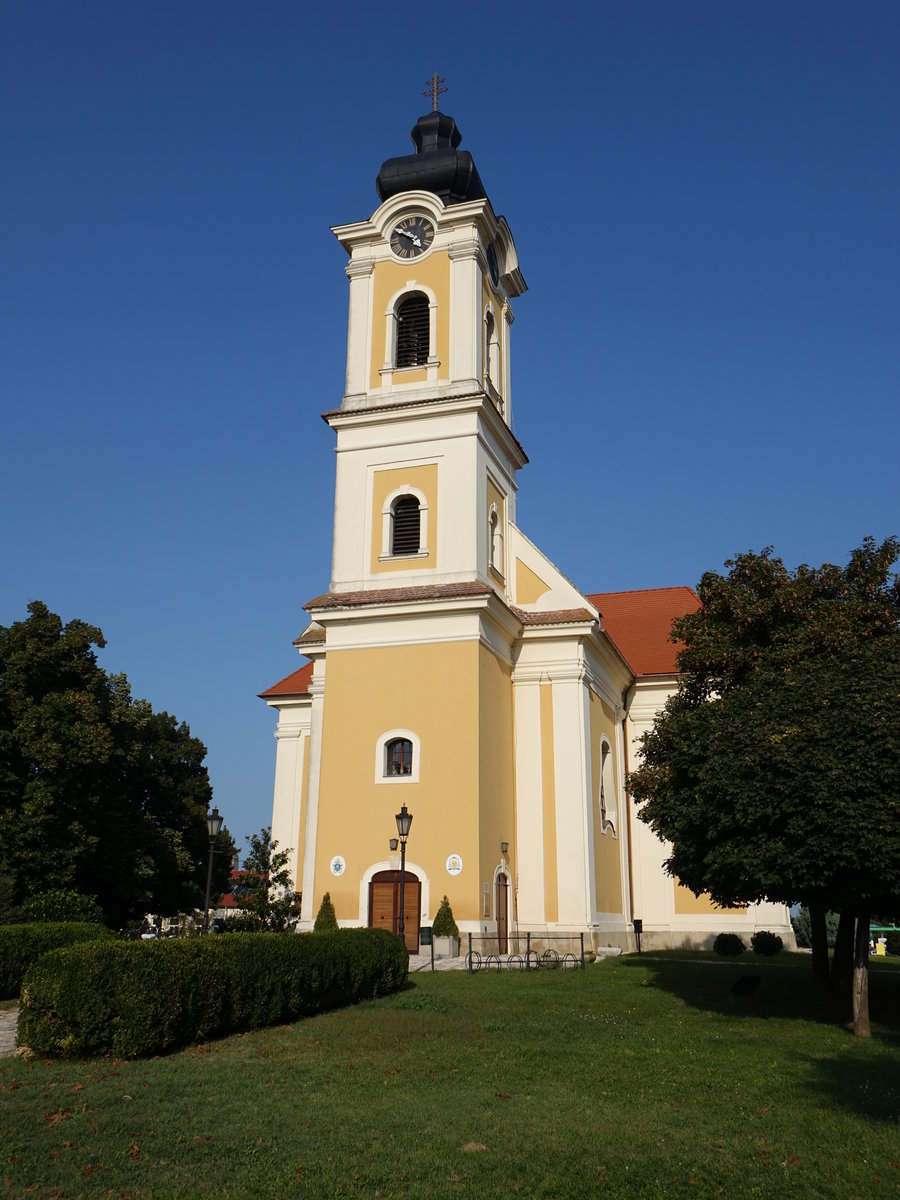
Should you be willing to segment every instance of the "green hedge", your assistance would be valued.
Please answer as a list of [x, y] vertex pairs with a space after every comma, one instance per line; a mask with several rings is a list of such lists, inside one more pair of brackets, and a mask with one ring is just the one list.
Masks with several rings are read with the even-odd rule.
[[0, 926], [0, 1000], [19, 996], [24, 975], [29, 967], [45, 953], [72, 944], [102, 939], [113, 940], [116, 936], [103, 925], [75, 922], [38, 922], [15, 925]]
[[237, 934], [226, 937], [73, 946], [43, 957], [27, 974], [23, 984], [18, 1030], [18, 1043], [47, 1056], [91, 1056], [109, 1053], [121, 1057], [148, 1056], [221, 1035], [292, 1021], [308, 1015], [399, 990], [408, 978], [408, 954], [400, 940], [383, 929], [348, 929], [326, 934]]

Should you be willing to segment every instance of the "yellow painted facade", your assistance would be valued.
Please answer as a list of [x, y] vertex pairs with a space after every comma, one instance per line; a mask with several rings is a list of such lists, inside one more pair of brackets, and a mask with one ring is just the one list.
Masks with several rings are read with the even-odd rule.
[[[603, 736], [614, 747], [616, 737], [615, 716], [611, 708], [592, 691], [590, 699], [591, 764], [593, 785], [591, 798], [593, 817], [594, 878], [597, 911], [605, 913], [623, 913], [623, 896], [619, 842], [611, 831], [603, 832], [599, 804], [599, 790], [601, 774]], [[613, 757], [613, 772], [615, 783], [615, 795], [619, 794], [620, 782], [616, 763]]]
[[[501, 858], [501, 841], [514, 846], [515, 798], [514, 793], [514, 743], [511, 668], [484, 646], [479, 646], [479, 881], [489, 884], [492, 904], [494, 874]], [[510, 870], [515, 872], [515, 856], [511, 849]]]
[[536, 603], [540, 597], [550, 590], [550, 585], [546, 583], [519, 558], [516, 558], [516, 603], [522, 605], [528, 605]]
[[[388, 856], [388, 839], [395, 834], [394, 816], [405, 802], [414, 814], [414, 835], [410, 841], [410, 857], [432, 882], [433, 908], [446, 892], [458, 920], [478, 920], [481, 881], [491, 883], [500, 858], [500, 842], [513, 840], [514, 798], [511, 766], [513, 758], [513, 722], [510, 668], [477, 641], [332, 652], [328, 658], [322, 737], [322, 757], [315, 876], [316, 908], [325, 890], [330, 891], [339, 919], [353, 920], [359, 916], [359, 880], [372, 863]], [[420, 750], [418, 783], [401, 779], [379, 782], [376, 749], [380, 736], [397, 729], [416, 735]], [[446, 872], [446, 860], [457, 853], [465, 863], [462, 874], [453, 877]], [[343, 876], [333, 877], [328, 866], [339, 855], [348, 865]]]
[[685, 916], [694, 915], [719, 915], [730, 914], [735, 915], [747, 911], [743, 908], [729, 908], [716, 905], [709, 895], [705, 893], [696, 896], [675, 878], [671, 883], [674, 890], [674, 907], [676, 914]]
[[415, 466], [378, 470], [373, 473], [372, 492], [372, 516], [371, 569], [374, 574], [410, 569], [410, 558], [402, 558], [390, 561], [380, 561], [383, 548], [383, 510], [388, 497], [397, 490], [406, 487], [414, 488], [427, 498], [427, 520], [425, 544], [429, 553], [415, 561], [417, 569], [433, 568], [437, 561], [438, 493], [438, 463], [432, 463]]
[[[374, 270], [372, 307], [373, 327], [369, 379], [369, 387], [374, 390], [381, 387], [381, 371], [385, 362], [384, 330], [386, 313], [394, 297], [401, 292], [412, 292], [427, 287], [438, 299], [436, 318], [436, 343], [432, 351], [439, 363], [437, 374], [439, 380], [449, 379], [450, 298], [450, 261], [447, 251], [434, 251], [426, 257], [406, 262], [387, 260], [378, 262]], [[396, 382], [424, 382], [427, 374], [422, 370], [420, 380], [412, 370], [397, 372]]]

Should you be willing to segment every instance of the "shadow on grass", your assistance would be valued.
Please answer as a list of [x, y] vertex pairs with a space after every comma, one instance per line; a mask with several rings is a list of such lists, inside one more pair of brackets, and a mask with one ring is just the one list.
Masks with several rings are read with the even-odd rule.
[[[734, 1017], [795, 1019], [831, 1025], [846, 1024], [846, 1015], [829, 990], [813, 978], [810, 957], [786, 954], [770, 959], [748, 955], [735, 959], [714, 959], [684, 951], [672, 951], [633, 955], [621, 960], [623, 967], [648, 972], [651, 985], [673, 994], [692, 1007]], [[873, 963], [869, 973], [869, 1005], [873, 1032], [888, 1041], [900, 1041], [900, 963]]]
[[894, 1123], [900, 1120], [900, 1078], [895, 1057], [877, 1058], [867, 1055], [859, 1055], [851, 1052], [842, 1056], [818, 1059], [806, 1057], [810, 1073], [809, 1086], [831, 1105], [868, 1119]]

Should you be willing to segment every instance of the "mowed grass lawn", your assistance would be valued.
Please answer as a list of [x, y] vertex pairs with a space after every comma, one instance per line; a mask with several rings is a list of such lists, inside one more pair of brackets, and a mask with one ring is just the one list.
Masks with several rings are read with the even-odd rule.
[[[877, 963], [871, 974], [874, 1037], [864, 1042], [832, 1022], [828, 1004], [813, 988], [808, 956], [724, 961], [676, 953], [625, 957], [575, 972], [416, 974], [405, 993], [295, 1024], [238, 1036], [151, 1061], [1, 1062], [0, 1193], [20, 1197], [195, 1197], [591, 1197], [610, 1193], [626, 1196], [841, 1197], [897, 1195], [900, 1183], [900, 964]], [[750, 973], [762, 976], [755, 998], [732, 996], [733, 980]]]

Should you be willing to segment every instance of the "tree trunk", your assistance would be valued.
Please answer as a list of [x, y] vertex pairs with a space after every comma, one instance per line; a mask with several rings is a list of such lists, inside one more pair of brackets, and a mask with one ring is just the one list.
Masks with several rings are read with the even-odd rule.
[[829, 980], [829, 970], [826, 919], [824, 904], [810, 902], [809, 908], [811, 932], [813, 973], [815, 978], [821, 982], [828, 984]]
[[868, 977], [867, 973], [870, 929], [870, 913], [864, 912], [857, 917], [852, 993], [853, 1001], [853, 1029], [856, 1036], [869, 1037], [871, 1033], [870, 1029], [868, 999]]
[[851, 1005], [851, 992], [854, 964], [854, 942], [855, 914], [847, 910], [841, 910], [831, 969], [831, 984], [835, 999], [841, 1010], [841, 1018], [845, 1019], [849, 1016]]

